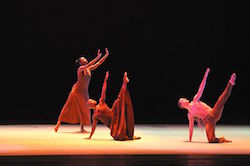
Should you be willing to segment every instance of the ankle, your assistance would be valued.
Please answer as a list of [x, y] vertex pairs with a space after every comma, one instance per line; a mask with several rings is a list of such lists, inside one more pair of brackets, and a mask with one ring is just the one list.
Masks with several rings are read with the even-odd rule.
[[234, 72], [231, 76], [231, 77], [229, 81], [229, 82], [231, 85], [235, 85], [236, 75]]

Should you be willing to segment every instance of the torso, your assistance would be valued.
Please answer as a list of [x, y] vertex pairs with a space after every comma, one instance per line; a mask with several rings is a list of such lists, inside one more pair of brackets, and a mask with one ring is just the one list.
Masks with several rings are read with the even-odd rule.
[[89, 69], [87, 67], [86, 70], [84, 72], [78, 71], [77, 72], [77, 81], [74, 86], [76, 89], [77, 90], [81, 92], [82, 94], [88, 98], [89, 98], [89, 96], [88, 89], [91, 77], [91, 73]]
[[109, 128], [110, 128], [112, 117], [113, 114], [112, 109], [110, 109], [105, 103], [100, 105], [98, 105], [95, 112], [93, 116], [99, 120], [103, 123]]
[[207, 117], [212, 109], [212, 108], [205, 103], [201, 101], [192, 101], [189, 105], [188, 109], [189, 111], [189, 115], [200, 119], [204, 119], [207, 118]]

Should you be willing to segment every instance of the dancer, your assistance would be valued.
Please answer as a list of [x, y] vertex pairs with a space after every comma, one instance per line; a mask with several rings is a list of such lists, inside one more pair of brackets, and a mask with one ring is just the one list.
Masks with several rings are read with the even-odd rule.
[[57, 132], [61, 122], [65, 122], [74, 124], [76, 123], [80, 123], [81, 128], [80, 132], [88, 132], [84, 129], [84, 125], [89, 125], [91, 124], [90, 115], [90, 111], [88, 107], [87, 108], [87, 103], [89, 98], [89, 94], [88, 90], [89, 84], [91, 77], [91, 71], [95, 69], [105, 61], [109, 54], [109, 52], [107, 48], [105, 48], [106, 53], [105, 54], [101, 59], [101, 56], [100, 49], [98, 50], [96, 58], [89, 62], [86, 58], [82, 57], [81, 57], [76, 60], [76, 64], [79, 66], [77, 72], [77, 82], [74, 84], [65, 104], [64, 105], [59, 116], [56, 126], [54, 128], [55, 132]]
[[199, 127], [205, 127], [206, 131], [207, 138], [209, 143], [217, 143], [232, 142], [227, 140], [223, 137], [217, 138], [215, 136], [215, 129], [216, 123], [220, 120], [223, 110], [224, 106], [228, 99], [231, 93], [231, 91], [234, 85], [235, 85], [236, 75], [235, 73], [232, 74], [230, 79], [224, 91], [220, 96], [215, 104], [213, 108], [212, 108], [205, 103], [201, 101], [200, 101], [203, 91], [205, 87], [207, 78], [211, 68], [207, 68], [206, 72], [201, 83], [199, 87], [198, 93], [196, 94], [191, 102], [185, 98], [180, 98], [178, 102], [178, 104], [179, 108], [188, 110], [189, 128], [189, 141], [191, 142], [192, 138], [194, 122], [196, 120]]
[[127, 140], [140, 139], [140, 137], [135, 137], [134, 134], [134, 117], [132, 104], [129, 92], [127, 89], [127, 84], [129, 80], [127, 76], [127, 72], [124, 73], [123, 82], [121, 89], [117, 98], [114, 102], [112, 108], [109, 108], [106, 103], [106, 95], [107, 81], [109, 76], [109, 72], [107, 70], [105, 77], [102, 89], [101, 97], [99, 100], [99, 104], [94, 100], [93, 99], [89, 99], [88, 104], [89, 108], [94, 110], [94, 113], [92, 117], [93, 121], [92, 128], [89, 138], [90, 140], [94, 132], [97, 124], [99, 120], [107, 126], [111, 131], [110, 133], [112, 137], [116, 140], [122, 141]]

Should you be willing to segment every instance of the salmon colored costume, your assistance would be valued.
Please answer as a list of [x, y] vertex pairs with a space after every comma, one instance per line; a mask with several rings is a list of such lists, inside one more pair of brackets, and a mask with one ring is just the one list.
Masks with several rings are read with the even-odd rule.
[[95, 130], [97, 124], [99, 119], [102, 123], [103, 123], [110, 129], [110, 133], [112, 137], [116, 140], [122, 141], [127, 140], [140, 139], [140, 137], [134, 137], [134, 117], [133, 108], [129, 92], [127, 89], [127, 84], [129, 81], [127, 77], [127, 73], [125, 72], [124, 74], [123, 83], [118, 96], [116, 100], [114, 102], [111, 109], [108, 107], [105, 101], [106, 99], [106, 94], [107, 80], [110, 72], [106, 72], [106, 74], [105, 79], [103, 84], [101, 97], [99, 100], [99, 104], [94, 100], [90, 99], [88, 103], [89, 107], [94, 110], [94, 113], [92, 117], [93, 121], [92, 128], [92, 130], [89, 138], [90, 140]]
[[83, 132], [87, 132], [83, 129], [83, 125], [91, 125], [90, 113], [90, 109], [88, 108], [87, 103], [89, 99], [89, 94], [88, 89], [91, 77], [91, 71], [95, 69], [104, 62], [107, 57], [109, 53], [106, 47], [106, 54], [100, 59], [101, 55], [100, 50], [98, 50], [97, 57], [90, 62], [88, 64], [88, 61], [83, 57], [79, 58], [79, 62], [81, 66], [78, 68], [77, 73], [77, 81], [73, 86], [71, 91], [63, 107], [59, 116], [57, 124], [54, 129], [56, 133], [58, 129], [61, 123], [61, 122], [65, 122], [73, 124], [80, 123], [81, 125], [81, 131]]

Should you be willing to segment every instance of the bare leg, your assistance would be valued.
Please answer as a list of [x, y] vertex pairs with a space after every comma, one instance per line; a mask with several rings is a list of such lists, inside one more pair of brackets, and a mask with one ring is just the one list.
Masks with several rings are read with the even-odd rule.
[[59, 127], [61, 123], [60, 119], [59, 121], [58, 119], [56, 126], [54, 127], [54, 131], [57, 132]]
[[216, 138], [215, 135], [215, 129], [216, 123], [221, 117], [224, 106], [228, 99], [231, 93], [233, 85], [235, 84], [236, 75], [234, 72], [231, 76], [231, 78], [228, 83], [224, 91], [219, 98], [216, 103], [213, 109], [212, 113], [213, 117], [210, 117], [207, 122], [206, 125], [206, 130], [207, 138], [210, 144], [211, 143], [217, 143], [232, 142], [228, 140], [227, 141], [224, 137]]
[[84, 127], [83, 123], [80, 123], [81, 127], [80, 132], [85, 133], [90, 133], [88, 131], [84, 129]]
[[217, 102], [216, 102], [212, 112], [213, 117], [215, 118], [216, 122], [220, 119], [223, 111], [224, 106], [230, 96], [233, 86], [235, 83], [236, 75], [237, 74], [233, 73], [230, 80], [229, 81], [225, 89], [218, 99]]
[[216, 138], [215, 135], [215, 130], [216, 122], [213, 117], [211, 117], [208, 119], [208, 123], [207, 121], [205, 128], [206, 126], [206, 130], [207, 138], [209, 143], [218, 143], [233, 142], [228, 140], [227, 141], [224, 137]]
[[207, 122], [205, 127], [206, 131], [207, 138], [210, 144], [211, 143], [215, 141], [215, 127], [216, 123], [213, 118], [209, 118]]

